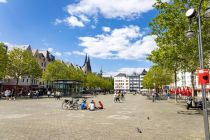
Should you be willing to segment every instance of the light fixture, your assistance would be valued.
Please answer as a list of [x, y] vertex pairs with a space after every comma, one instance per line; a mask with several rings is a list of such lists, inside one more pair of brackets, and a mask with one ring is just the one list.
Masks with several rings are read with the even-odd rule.
[[186, 37], [191, 38], [196, 34], [191, 30], [188, 30], [186, 33]]
[[196, 14], [196, 12], [194, 8], [189, 9], [186, 13], [186, 16], [189, 18], [193, 18]]

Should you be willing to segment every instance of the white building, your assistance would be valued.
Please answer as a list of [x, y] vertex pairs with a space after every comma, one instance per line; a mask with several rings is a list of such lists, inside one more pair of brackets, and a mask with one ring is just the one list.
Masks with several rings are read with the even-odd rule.
[[114, 89], [116, 90], [129, 91], [130, 87], [129, 89], [129, 77], [125, 76], [127, 75], [123, 73], [120, 73], [114, 77]]
[[[186, 72], [180, 71], [177, 74], [177, 88], [183, 87], [187, 87], [192, 88], [192, 86], [191, 79], [194, 78], [195, 94], [198, 94], [196, 95], [201, 97], [202, 96], [201, 91], [201, 85], [199, 85], [198, 80], [198, 76], [196, 71], [194, 75], [190, 75], [192, 74], [190, 72]], [[207, 96], [210, 97], [210, 84], [207, 84], [206, 86]], [[171, 85], [173, 88], [175, 84], [173, 83]]]
[[131, 75], [127, 75], [123, 73], [120, 73], [114, 77], [114, 89], [116, 90], [131, 91], [131, 92], [134, 91], [141, 91], [142, 88], [143, 90], [142, 82], [147, 72], [146, 70], [143, 70], [141, 74], [134, 73]]

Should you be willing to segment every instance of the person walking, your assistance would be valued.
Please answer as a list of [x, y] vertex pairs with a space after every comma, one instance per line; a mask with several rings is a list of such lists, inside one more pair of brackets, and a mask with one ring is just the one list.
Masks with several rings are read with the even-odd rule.
[[117, 93], [115, 91], [114, 96], [114, 103], [116, 103]]
[[48, 99], [50, 97], [51, 93], [51, 91], [49, 89], [47, 92]]
[[152, 102], [155, 102], [155, 95], [156, 95], [153, 91], [152, 96]]

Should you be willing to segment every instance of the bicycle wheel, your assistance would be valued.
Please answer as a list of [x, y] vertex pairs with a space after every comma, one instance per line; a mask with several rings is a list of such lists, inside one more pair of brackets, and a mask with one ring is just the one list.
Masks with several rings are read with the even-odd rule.
[[79, 110], [79, 104], [74, 104], [73, 109], [75, 110]]
[[62, 109], [67, 110], [68, 108], [68, 103], [64, 102], [62, 104]]

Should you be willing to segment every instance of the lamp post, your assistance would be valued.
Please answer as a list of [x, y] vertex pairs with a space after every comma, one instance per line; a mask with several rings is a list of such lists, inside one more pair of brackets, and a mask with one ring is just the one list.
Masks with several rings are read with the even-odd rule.
[[[201, 8], [202, 4], [204, 0], [200, 0], [199, 5], [197, 9], [197, 14], [196, 12], [193, 8], [189, 9], [186, 13], [186, 16], [190, 19], [194, 18], [194, 16], [197, 20], [198, 28], [198, 43], [199, 55], [200, 69], [204, 69], [203, 56], [202, 40], [201, 25], [201, 14], [200, 16]], [[205, 133], [205, 140], [209, 140], [210, 139], [209, 134], [209, 129], [208, 114], [206, 102], [206, 96], [205, 85], [202, 84], [201, 86], [202, 90], [202, 94], [203, 108], [204, 125]], [[194, 36], [194, 32], [190, 29], [190, 25], [189, 23], [189, 28], [186, 34], [189, 38]], [[206, 11], [204, 16], [206, 17], [210, 17], [210, 7], [208, 7]]]

